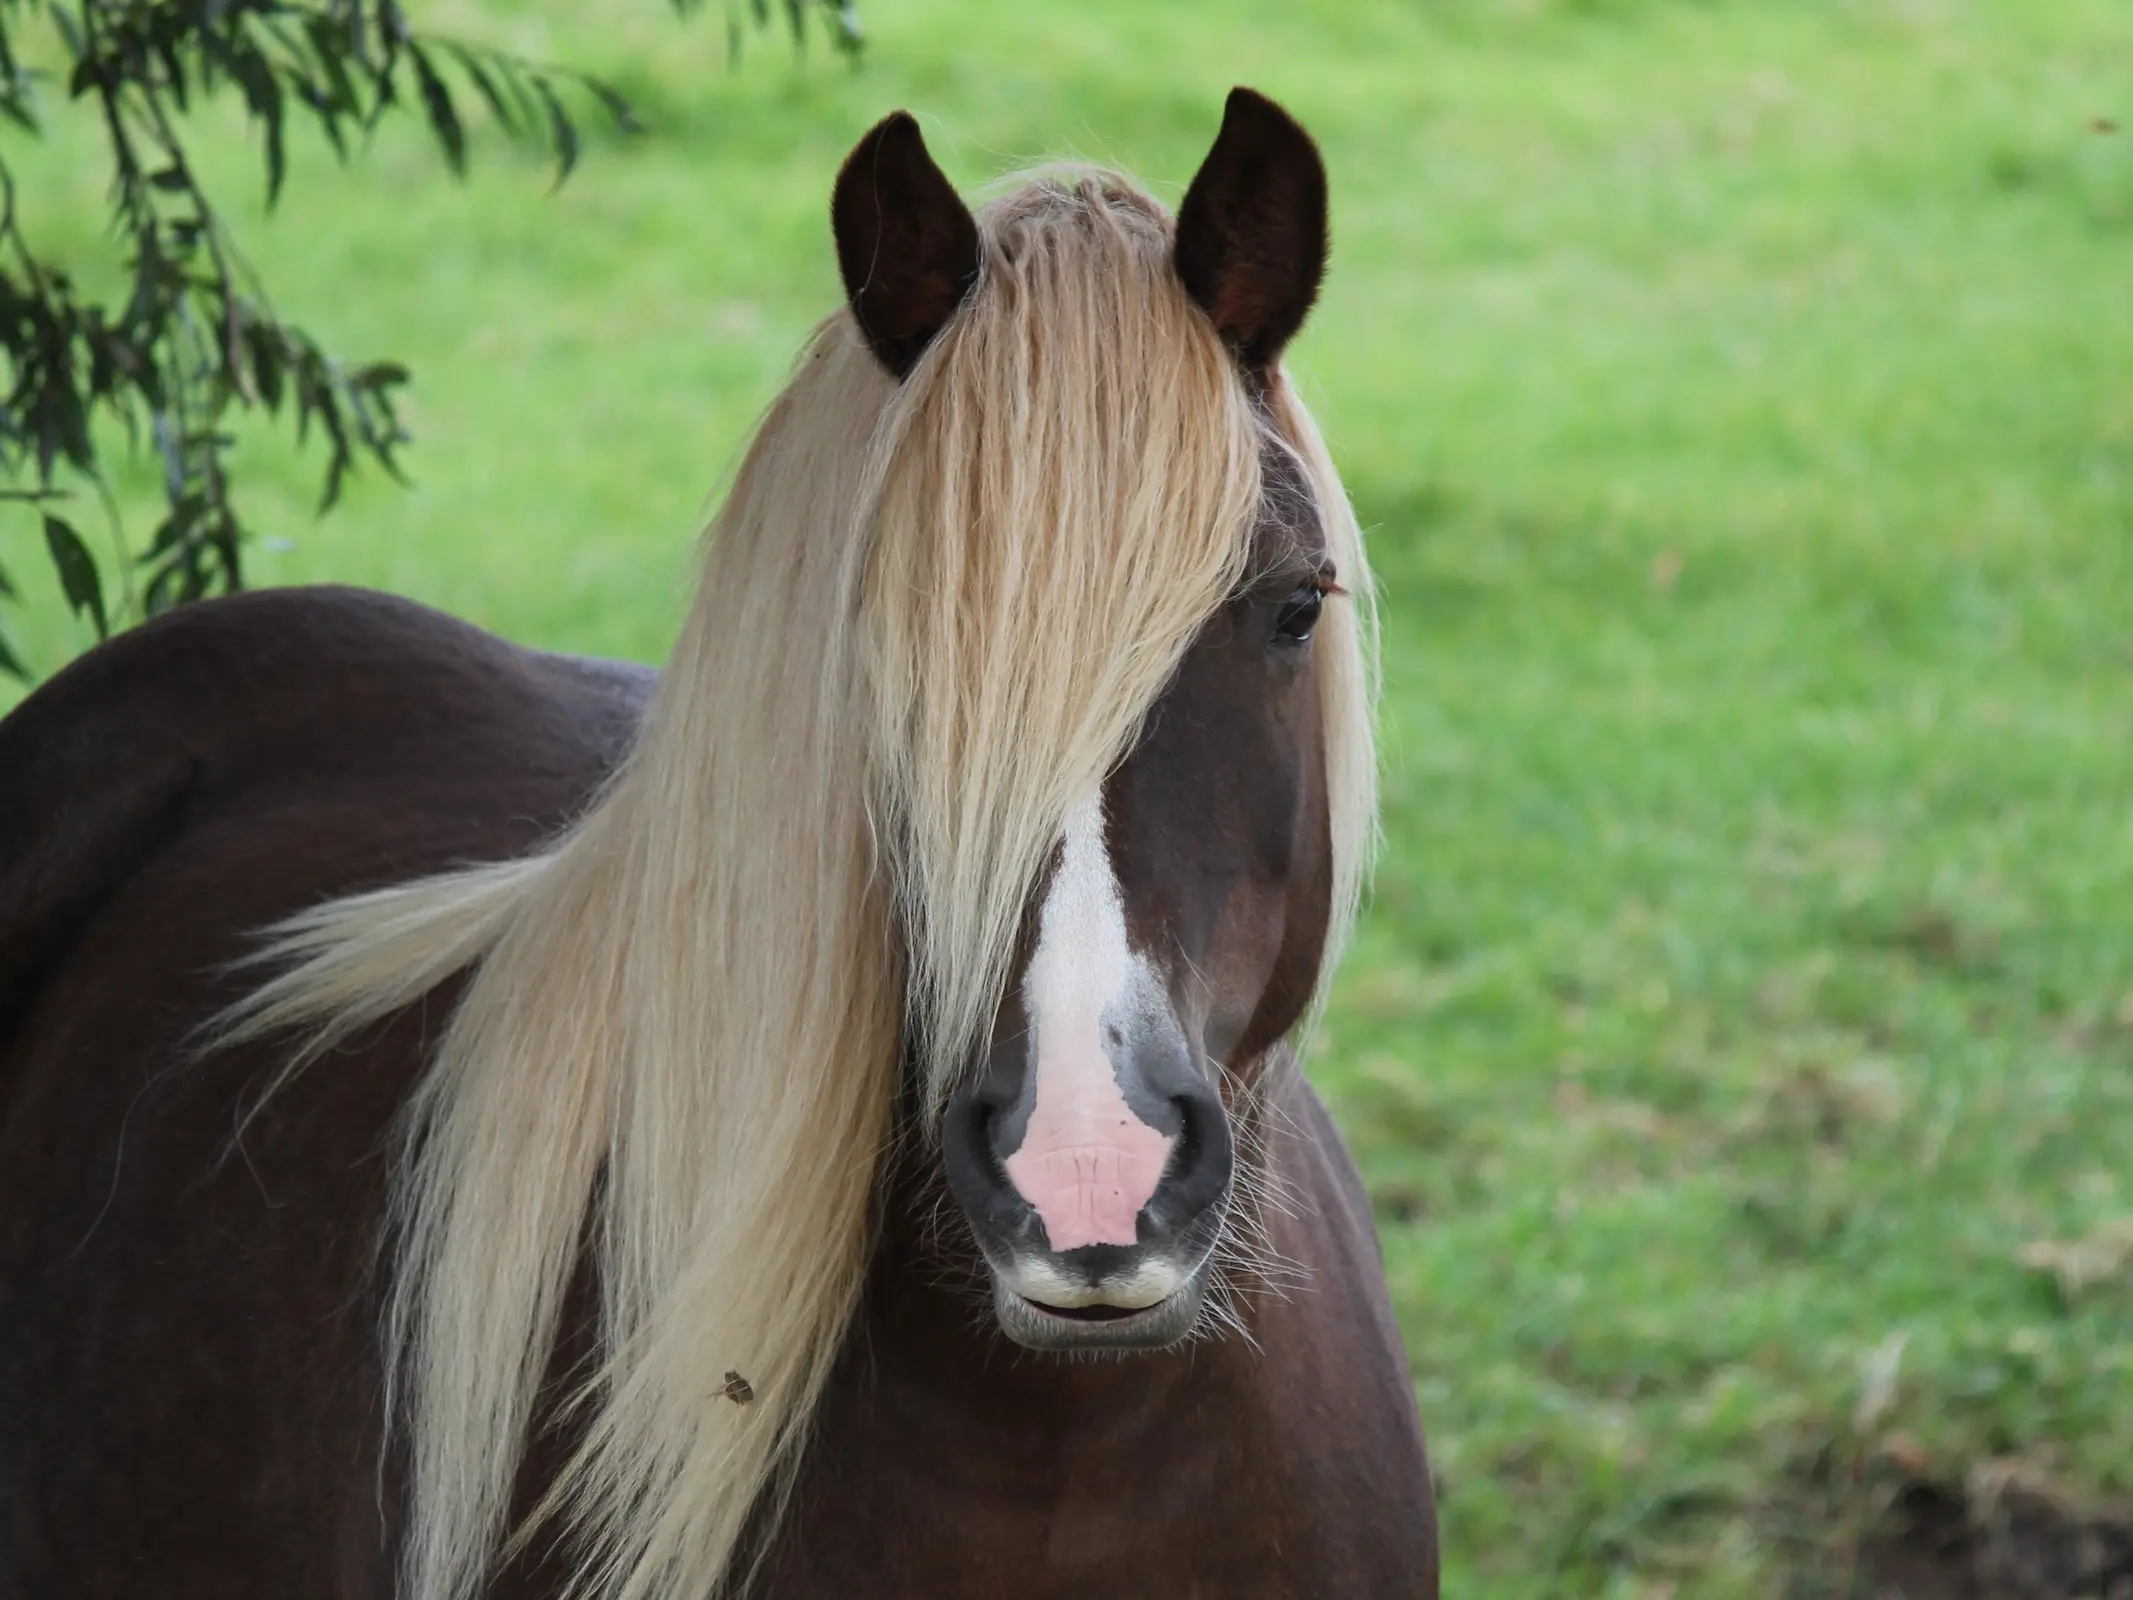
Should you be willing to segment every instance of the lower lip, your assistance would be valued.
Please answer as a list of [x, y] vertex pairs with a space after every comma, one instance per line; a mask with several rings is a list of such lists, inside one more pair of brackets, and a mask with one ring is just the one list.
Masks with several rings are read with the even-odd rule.
[[1051, 1306], [1022, 1296], [1027, 1305], [1043, 1315], [1062, 1320], [1093, 1325], [1112, 1324], [1144, 1316], [1161, 1308], [1163, 1301], [1144, 1307], [1124, 1307], [1105, 1305], [1092, 1305], [1069, 1308]]
[[1198, 1293], [1190, 1279], [1157, 1303], [1139, 1308], [1104, 1305], [1056, 1307], [1010, 1290], [996, 1279], [994, 1285], [1000, 1322], [1010, 1338], [1033, 1348], [1057, 1350], [1102, 1349], [1125, 1350], [1155, 1349], [1175, 1343], [1186, 1334], [1197, 1307]]

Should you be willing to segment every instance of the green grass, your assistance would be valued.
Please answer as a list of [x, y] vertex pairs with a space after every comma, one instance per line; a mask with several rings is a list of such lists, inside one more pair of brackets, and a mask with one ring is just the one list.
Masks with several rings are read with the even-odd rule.
[[[343, 177], [320, 151], [278, 216], [247, 231], [284, 309], [350, 351], [416, 357], [414, 491], [371, 481], [316, 523], [311, 466], [264, 442], [249, 457], [254, 517], [290, 547], [254, 553], [257, 580], [367, 582], [420, 596], [527, 641], [657, 659], [673, 630], [705, 501], [810, 322], [836, 303], [823, 209], [840, 153], [884, 109], [909, 104], [959, 180], [1062, 151], [1119, 161], [1176, 198], [1234, 81], [1276, 93], [1322, 137], [1336, 182], [1336, 269], [1296, 359], [1368, 523], [1385, 589], [1387, 810], [1384, 867], [1315, 1064], [1378, 1198], [1388, 1264], [1443, 1482], [1449, 1594], [1763, 1596], [1844, 1564], [1868, 1485], [1899, 1469], [1957, 1483], [1980, 1464], [2014, 1461], [2073, 1498], [2133, 1497], [2133, 1275], [2052, 1273], [2041, 1245], [2111, 1240], [2133, 1212], [2133, 13], [2119, 0], [1467, 0], [1004, 7], [873, 0], [864, 70], [765, 47], [728, 72], [721, 28], [614, 0], [596, 8], [434, 5], [449, 25], [615, 74], [648, 106], [653, 138], [601, 143], [555, 199], [532, 161], [486, 146], [464, 190], [403, 130]], [[60, 141], [24, 176], [25, 213], [86, 257], [100, 223], [88, 144]], [[47, 665], [82, 641], [42, 589], [6, 620]], [[0, 524], [0, 562], [38, 577], [42, 551], [27, 521]], [[256, 182], [232, 123], [216, 166], [230, 185]]]

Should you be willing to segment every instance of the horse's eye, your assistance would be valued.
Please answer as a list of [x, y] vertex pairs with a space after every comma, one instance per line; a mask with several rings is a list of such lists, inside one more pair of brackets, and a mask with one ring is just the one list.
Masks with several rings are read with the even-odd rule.
[[1318, 583], [1300, 585], [1283, 603], [1276, 617], [1274, 628], [1274, 643], [1293, 646], [1308, 642], [1319, 619], [1325, 591]]

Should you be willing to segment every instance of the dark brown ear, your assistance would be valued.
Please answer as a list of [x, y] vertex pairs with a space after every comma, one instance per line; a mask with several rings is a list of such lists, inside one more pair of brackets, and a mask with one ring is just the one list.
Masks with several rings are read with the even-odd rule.
[[1220, 133], [1178, 209], [1174, 257], [1179, 278], [1249, 371], [1266, 371], [1303, 323], [1318, 293], [1327, 257], [1327, 184], [1323, 164], [1311, 137], [1274, 101], [1241, 86], [1229, 94]]
[[981, 245], [975, 220], [927, 152], [915, 118], [901, 110], [881, 121], [856, 145], [840, 172], [832, 199], [832, 222], [840, 266], [851, 309], [877, 357], [896, 378], [904, 378], [977, 281]]

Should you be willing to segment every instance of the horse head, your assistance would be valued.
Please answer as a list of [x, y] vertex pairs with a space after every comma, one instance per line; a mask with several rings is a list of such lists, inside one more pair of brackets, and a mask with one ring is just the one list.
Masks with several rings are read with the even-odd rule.
[[[1312, 487], [1294, 447], [1270, 422], [1259, 449], [1259, 495], [1241, 571], [1217, 610], [1203, 619], [1119, 763], [1071, 801], [1062, 828], [1029, 894], [996, 1014], [946, 1107], [938, 1150], [948, 1187], [982, 1251], [1000, 1329], [1024, 1346], [1060, 1350], [1152, 1348], [1194, 1331], [1226, 1239], [1258, 1073], [1310, 1005], [1337, 914], [1321, 666], [1314, 642], [1323, 611], [1346, 597]], [[1179, 208], [1171, 249], [1177, 282], [1219, 335], [1251, 404], [1271, 414], [1282, 382], [1278, 359], [1316, 297], [1326, 258], [1326, 175], [1310, 138], [1273, 102], [1242, 88], [1231, 94], [1221, 132]], [[886, 372], [904, 382], [985, 275], [980, 228], [929, 155], [913, 119], [899, 112], [872, 130], [849, 157], [836, 186], [832, 222], [852, 316]]]

